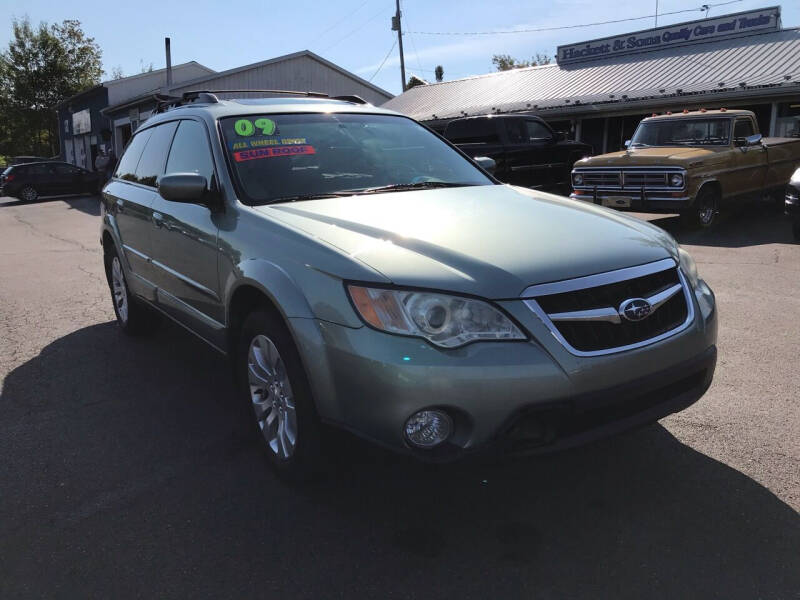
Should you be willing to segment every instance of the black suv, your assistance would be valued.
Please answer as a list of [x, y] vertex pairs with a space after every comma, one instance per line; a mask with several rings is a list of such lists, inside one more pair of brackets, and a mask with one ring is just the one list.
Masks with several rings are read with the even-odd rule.
[[494, 159], [496, 165], [494, 175], [499, 181], [516, 185], [565, 193], [570, 191], [570, 175], [573, 163], [594, 153], [591, 145], [566, 139], [563, 133], [554, 131], [542, 118], [530, 115], [487, 115], [456, 119], [450, 122], [445, 129], [444, 136], [471, 157], [484, 156]]
[[99, 192], [102, 182], [101, 175], [64, 162], [52, 161], [44, 161], [10, 166], [4, 170], [0, 176], [0, 196], [9, 196], [28, 201], [33, 201], [42, 196], [51, 196]]

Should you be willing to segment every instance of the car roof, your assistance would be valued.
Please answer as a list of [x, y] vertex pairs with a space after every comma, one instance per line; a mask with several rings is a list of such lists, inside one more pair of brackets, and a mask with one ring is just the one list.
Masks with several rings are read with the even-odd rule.
[[215, 119], [224, 118], [229, 116], [294, 113], [329, 113], [333, 112], [359, 114], [379, 114], [408, 117], [397, 112], [384, 109], [367, 104], [361, 104], [353, 102], [326, 98], [302, 98], [282, 97], [280, 98], [262, 98], [219, 100], [215, 102], [195, 102], [178, 106], [157, 114], [146, 121], [147, 126], [166, 120], [170, 120], [178, 116], [209, 116]]
[[670, 114], [657, 115], [643, 119], [645, 121], [658, 120], [698, 118], [719, 117], [726, 117], [730, 118], [740, 116], [756, 117], [752, 111], [731, 109], [720, 109], [710, 110], [702, 109], [688, 112], [677, 112]]

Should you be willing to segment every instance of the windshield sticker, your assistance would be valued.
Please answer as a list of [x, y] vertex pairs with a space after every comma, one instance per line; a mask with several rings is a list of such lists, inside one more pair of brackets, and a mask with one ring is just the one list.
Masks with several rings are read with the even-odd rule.
[[316, 153], [314, 147], [307, 144], [302, 145], [274, 146], [270, 147], [234, 152], [234, 158], [236, 162], [241, 162], [258, 159], [282, 156], [311, 155]]
[[238, 140], [230, 143], [231, 150], [236, 151], [251, 148], [258, 148], [270, 146], [287, 145], [298, 145], [307, 144], [307, 138], [280, 138], [276, 137], [272, 138], [259, 138], [244, 140]]
[[247, 119], [239, 119], [235, 122], [234, 127], [235, 132], [240, 136], [247, 137], [251, 136], [255, 133], [256, 129], [260, 130], [262, 135], [272, 135], [276, 133], [277, 129], [275, 122], [270, 119], [264, 118], [257, 118], [254, 122]]

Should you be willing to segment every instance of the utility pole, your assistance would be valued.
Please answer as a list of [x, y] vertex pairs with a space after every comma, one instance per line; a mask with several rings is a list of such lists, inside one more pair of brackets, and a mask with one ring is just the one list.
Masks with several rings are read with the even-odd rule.
[[656, 0], [655, 15], [655, 21], [654, 28], [657, 28], [658, 16], [658, 8], [659, 2], [660, 1]]
[[396, 0], [396, 15], [392, 17], [392, 31], [398, 31], [398, 43], [399, 49], [402, 84], [402, 91], [406, 91], [406, 79], [404, 61], [401, 21], [400, 0]]

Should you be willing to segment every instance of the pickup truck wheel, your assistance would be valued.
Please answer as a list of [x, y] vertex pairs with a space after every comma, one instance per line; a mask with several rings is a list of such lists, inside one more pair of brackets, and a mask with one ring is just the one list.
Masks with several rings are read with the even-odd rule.
[[707, 187], [700, 191], [693, 204], [681, 213], [682, 222], [689, 227], [697, 229], [706, 229], [711, 227], [716, 221], [718, 213], [718, 193], [713, 188]]
[[317, 473], [321, 463], [321, 427], [314, 407], [309, 385], [297, 350], [287, 328], [277, 316], [263, 310], [257, 310], [250, 314], [243, 323], [236, 356], [238, 385], [243, 392], [251, 430], [256, 437], [270, 464], [280, 476], [292, 480], [306, 480]]
[[151, 331], [155, 321], [155, 315], [130, 293], [119, 257], [114, 249], [110, 249], [105, 256], [105, 267], [108, 284], [111, 292], [113, 306], [117, 322], [124, 332], [129, 335], [139, 335]]

